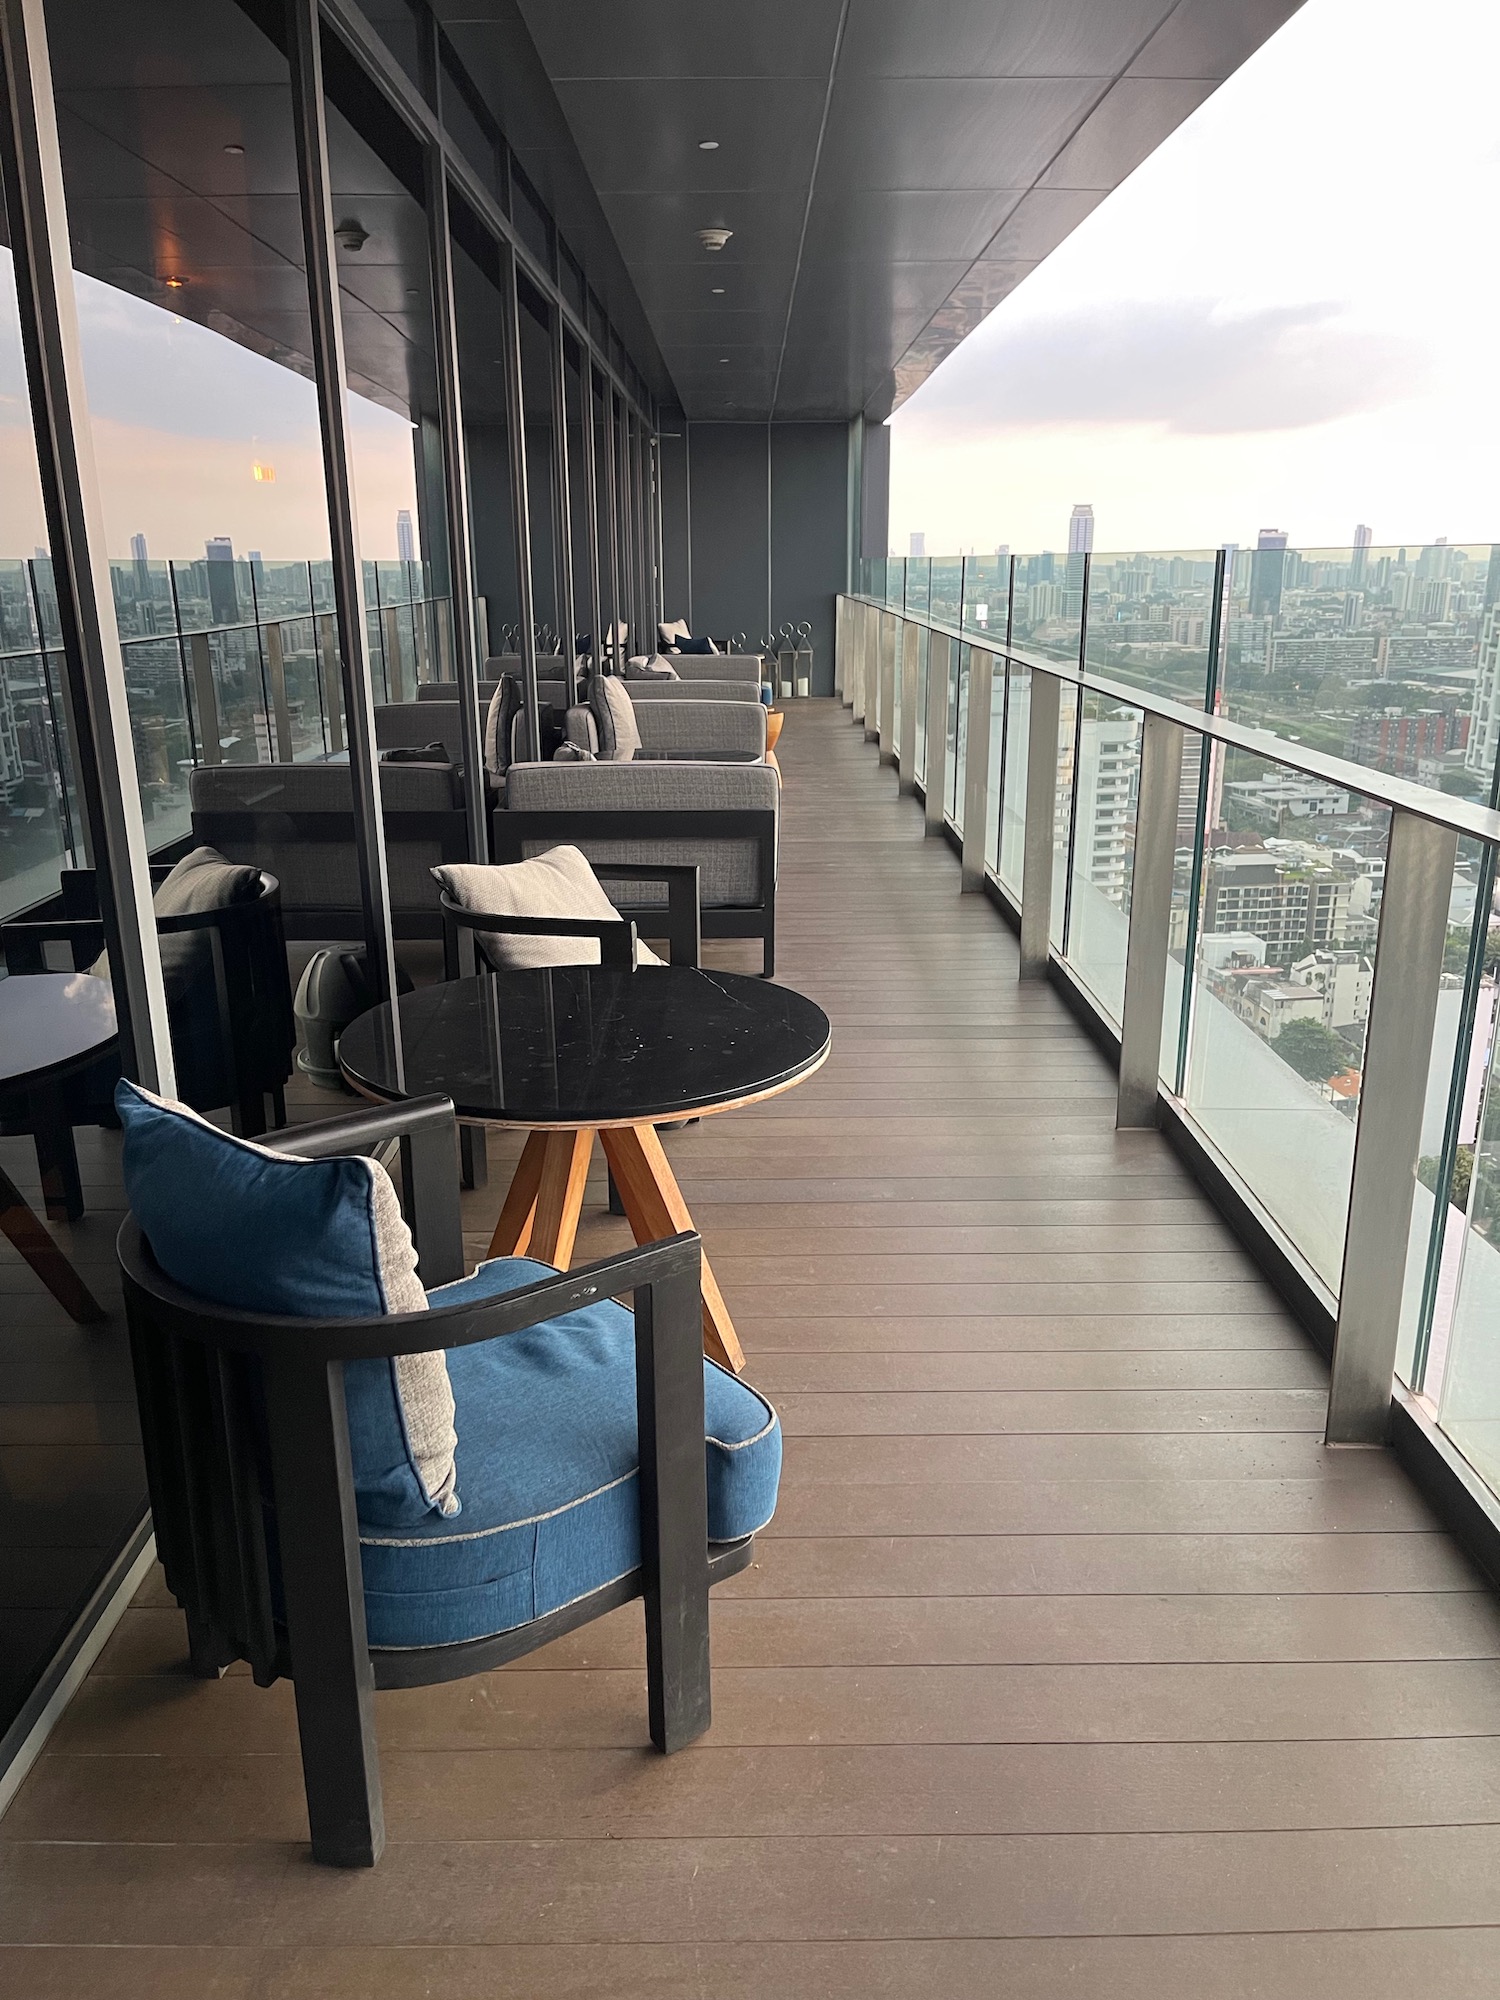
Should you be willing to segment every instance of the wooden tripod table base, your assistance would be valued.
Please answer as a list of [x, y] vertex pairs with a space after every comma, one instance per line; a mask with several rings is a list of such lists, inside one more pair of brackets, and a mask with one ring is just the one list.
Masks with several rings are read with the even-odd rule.
[[[528, 1135], [487, 1252], [490, 1258], [527, 1254], [564, 1270], [569, 1267], [575, 1242], [596, 1130], [637, 1244], [646, 1244], [695, 1228], [653, 1123], [612, 1127], [534, 1130]], [[736, 1374], [743, 1372], [744, 1356], [725, 1302], [706, 1256], [702, 1260], [704, 1352]]]

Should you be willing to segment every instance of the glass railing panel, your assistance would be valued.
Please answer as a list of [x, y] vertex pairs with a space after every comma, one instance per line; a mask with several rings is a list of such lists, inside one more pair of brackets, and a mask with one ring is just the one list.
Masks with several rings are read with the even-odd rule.
[[1089, 615], [1085, 652], [1088, 670], [1195, 708], [1205, 707], [1213, 620], [1213, 588], [1218, 552], [1202, 550], [1091, 554], [1089, 570]]
[[1233, 718], [1376, 770], [1409, 777], [1459, 796], [1486, 797], [1500, 742], [1500, 576], [1490, 544], [1297, 549], [1267, 531], [1267, 546], [1235, 551], [1227, 593], [1222, 675], [1222, 712]]
[[265, 763], [275, 761], [275, 736], [267, 705], [259, 640], [256, 627], [208, 634], [210, 668], [217, 702], [222, 762]]
[[1008, 555], [973, 555], [965, 561], [964, 584], [963, 629], [982, 637], [1003, 641], [1006, 629], [1009, 564]]
[[261, 622], [308, 617], [313, 609], [310, 566], [306, 562], [286, 561], [257, 562], [255, 573], [256, 611]]
[[1095, 694], [1085, 694], [1079, 740], [1072, 843], [1071, 886], [1066, 955], [1068, 963], [1117, 1027], [1122, 1019], [1141, 749], [1142, 712]]
[[923, 628], [918, 631], [917, 646], [915, 736], [915, 771], [925, 788], [927, 781], [928, 742], [927, 737], [927, 701], [929, 658], [929, 633]]
[[1077, 767], [1077, 732], [1079, 716], [1079, 691], [1075, 685], [1062, 684], [1059, 691], [1059, 715], [1054, 818], [1054, 842], [1049, 929], [1050, 942], [1060, 951], [1066, 947], [1069, 889], [1069, 854], [1072, 838], [1075, 771]]
[[970, 652], [967, 646], [952, 644], [949, 650], [955, 664], [950, 672], [952, 753], [950, 763], [948, 818], [958, 834], [963, 835], [967, 765], [967, 740]]
[[1004, 757], [1005, 777], [1001, 804], [997, 877], [1015, 902], [1019, 902], [1023, 883], [1025, 806], [1028, 776], [1031, 676], [1029, 669], [1013, 661], [1008, 675], [1008, 694], [1004, 709]]
[[1462, 1204], [1465, 1217], [1451, 1319], [1447, 1329], [1435, 1325], [1426, 1371], [1425, 1394], [1436, 1400], [1440, 1426], [1493, 1491], [1500, 1491], [1500, 1085], [1497, 1081], [1495, 996], [1493, 986], [1486, 986], [1473, 1039], [1485, 1077], [1473, 1141], [1451, 1191], [1451, 1199]]
[[1221, 757], [1217, 747], [1201, 735], [1185, 732], [1177, 821], [1159, 1071], [1162, 1084], [1169, 1093], [1177, 1096], [1184, 1082], [1193, 987], [1186, 977], [1187, 962], [1195, 957], [1203, 903], [1204, 830], [1211, 800], [1218, 796]]
[[910, 557], [905, 563], [905, 607], [907, 615], [918, 618], [925, 618], [929, 612], [931, 600], [931, 560]]
[[286, 618], [279, 625], [287, 713], [294, 761], [309, 761], [322, 757], [332, 747], [324, 711], [321, 665], [316, 622], [310, 615], [299, 618]]
[[56, 708], [61, 685], [48, 674], [49, 660], [40, 652], [7, 652], [0, 656], [0, 913], [11, 915], [57, 890], [60, 869], [82, 858], [74, 849], [76, 821], [60, 758], [60, 717]]
[[1083, 558], [1044, 552], [1016, 558], [1012, 612], [1012, 642], [1034, 655], [1077, 663], [1083, 611]]
[[121, 646], [135, 759], [148, 847], [156, 849], [190, 831], [189, 778], [194, 762], [180, 641], [175, 637], [133, 640]]
[[1382, 806], [1307, 780], [1282, 765], [1237, 751], [1229, 753], [1210, 800], [1212, 821], [1204, 867], [1185, 1099], [1190, 1113], [1330, 1290], [1339, 1284], [1389, 816]]
[[998, 873], [1001, 821], [1004, 793], [1008, 775], [1005, 763], [1005, 712], [1007, 697], [1005, 663], [1002, 657], [996, 655], [992, 662], [990, 737], [988, 749], [988, 818], [985, 833], [984, 859], [987, 869]]
[[963, 591], [963, 560], [957, 557], [930, 559], [930, 614], [934, 622], [957, 628], [960, 621]]
[[[1488, 951], [1489, 904], [1494, 890], [1481, 842], [1460, 840], [1449, 896], [1447, 940], [1428, 1065], [1418, 1171], [1413, 1200], [1396, 1367], [1400, 1380], [1435, 1397], [1440, 1391], [1451, 1329], [1464, 1236], [1464, 1209], [1473, 1165], [1496, 988]], [[1438, 1200], [1439, 1185], [1447, 1187], [1448, 1200]]]
[[175, 634], [177, 628], [170, 565], [164, 560], [141, 557], [109, 562], [118, 632], [122, 641]]

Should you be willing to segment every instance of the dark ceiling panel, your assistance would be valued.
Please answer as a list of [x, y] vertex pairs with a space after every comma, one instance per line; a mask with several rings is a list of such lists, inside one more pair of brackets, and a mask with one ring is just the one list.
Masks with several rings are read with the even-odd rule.
[[841, 62], [842, 74], [889, 77], [973, 77], [1080, 76], [1104, 78], [1120, 73], [1172, 9], [1172, 0], [1034, 0], [1011, 0], [1003, 6], [992, 0], [969, 0], [965, 5], [914, 5], [911, 0], [861, 0], [851, 11]]
[[1104, 90], [1104, 82], [1094, 79], [909, 79], [859, 78], [840, 83], [833, 98], [819, 172], [819, 186], [866, 188], [965, 190], [1027, 187], [1048, 165]]
[[[456, 24], [520, 7], [686, 411], [696, 419], [885, 416], [1158, 144], [1300, 4], [1300, 0], [847, 0], [439, 0]], [[735, 232], [722, 256], [700, 253], [695, 232], [710, 225]], [[742, 368], [736, 349], [771, 358]]]
[[[621, 4], [621, 0], [572, 0], [565, 6], [522, 3], [538, 50], [552, 80], [579, 78], [648, 78], [660, 90], [672, 80], [708, 78], [826, 77], [840, 14], [840, 0], [651, 0], [651, 4]], [[658, 97], [657, 117], [674, 117], [691, 108], [690, 100], [675, 93], [669, 98]], [[455, 13], [477, 11], [462, 6]]]

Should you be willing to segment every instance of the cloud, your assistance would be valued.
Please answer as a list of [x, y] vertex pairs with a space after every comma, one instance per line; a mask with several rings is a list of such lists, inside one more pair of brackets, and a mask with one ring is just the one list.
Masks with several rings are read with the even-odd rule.
[[905, 422], [934, 441], [960, 432], [968, 439], [994, 431], [1100, 424], [1154, 424], [1171, 433], [1224, 435], [1304, 429], [1408, 399], [1425, 389], [1430, 366], [1428, 350], [1419, 340], [1348, 325], [1336, 303], [1311, 302], [1229, 311], [1207, 299], [1121, 301], [1007, 321], [1003, 311], [935, 373], [904, 412]]

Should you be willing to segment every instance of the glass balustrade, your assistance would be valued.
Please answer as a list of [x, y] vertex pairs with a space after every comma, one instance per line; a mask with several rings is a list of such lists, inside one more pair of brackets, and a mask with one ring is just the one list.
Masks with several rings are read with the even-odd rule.
[[1077, 758], [1072, 820], [1066, 955], [1070, 965], [1116, 1027], [1122, 1020], [1141, 750], [1142, 712], [1094, 692], [1085, 692], [1076, 736]]

